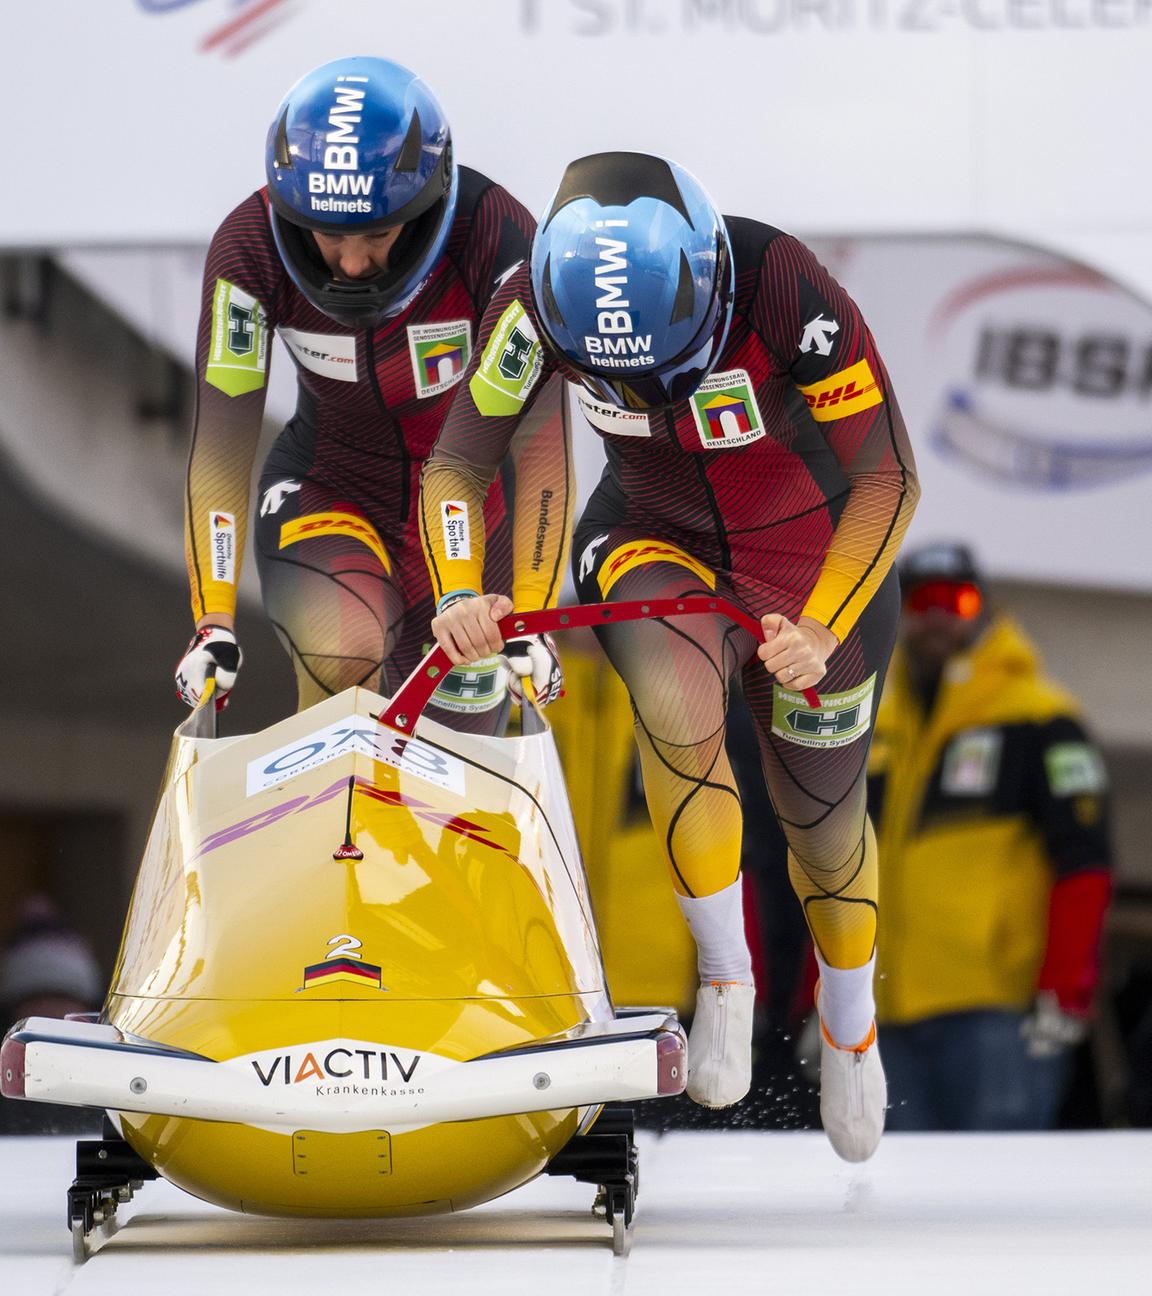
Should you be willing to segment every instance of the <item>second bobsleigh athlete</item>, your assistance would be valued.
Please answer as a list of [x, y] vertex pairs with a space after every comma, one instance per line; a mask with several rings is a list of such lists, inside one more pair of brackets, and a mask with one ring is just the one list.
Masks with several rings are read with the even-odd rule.
[[[907, 433], [881, 357], [856, 305], [800, 241], [767, 224], [720, 214], [693, 175], [662, 157], [602, 152], [569, 165], [534, 237], [530, 261], [495, 292], [482, 325], [485, 336], [422, 477], [421, 525], [440, 613], [432, 627], [456, 664], [484, 657], [501, 647], [496, 622], [513, 608], [505, 590], [484, 594], [479, 506], [517, 430], [557, 373], [573, 381], [588, 421], [604, 440], [608, 465], [576, 529], [572, 556], [582, 602], [722, 595], [760, 619], [765, 641], [716, 617], [672, 618], [600, 627], [600, 642], [631, 693], [647, 800], [699, 958], [700, 986], [689, 1046], [689, 1095], [715, 1108], [736, 1102], [750, 1089], [753, 982], [739, 883], [741, 808], [723, 740], [731, 679], [739, 671], [758, 732], [765, 782], [788, 843], [790, 875], [815, 943], [820, 974], [821, 1116], [833, 1148], [850, 1162], [869, 1158], [883, 1133], [886, 1091], [875, 1031], [872, 984], [878, 915], [876, 845], [866, 811], [865, 778], [873, 708], [881, 691], [899, 612], [894, 560], [919, 495]], [[472, 518], [469, 556], [445, 544], [439, 520], [446, 500], [468, 501]], [[561, 426], [554, 428], [552, 507], [565, 501], [567, 448]], [[559, 529], [543, 533], [532, 560], [548, 564], [560, 540]]]
[[[186, 491], [186, 551], [196, 632], [177, 670], [177, 691], [190, 706], [198, 702], [211, 667], [221, 702], [233, 686], [241, 660], [234, 622], [254, 457], [262, 426], [273, 332], [283, 341], [297, 368], [297, 410], [272, 446], [259, 480], [255, 543], [265, 610], [295, 667], [300, 710], [355, 685], [389, 691], [403, 679], [426, 649], [433, 603], [414, 517], [420, 467], [436, 439], [474, 349], [483, 345], [480, 322], [495, 287], [527, 256], [534, 219], [503, 187], [454, 160], [449, 126], [439, 102], [416, 74], [383, 58], [342, 58], [315, 68], [290, 89], [271, 122], [266, 145], [266, 184], [228, 215], [212, 240], [205, 269], [196, 365], [197, 399]], [[533, 545], [542, 487], [528, 429], [501, 480], [479, 501], [446, 503], [442, 525], [451, 534], [472, 518], [487, 538], [489, 578], [506, 587], [514, 544]], [[435, 699], [441, 717], [455, 712], [454, 727], [484, 728], [503, 699], [505, 668], [494, 661], [484, 671], [449, 675]], [[516, 599], [529, 608], [554, 601], [563, 559], [557, 553], [554, 568], [522, 563]], [[558, 689], [556, 662], [538, 641], [508, 656], [517, 670], [532, 676], [544, 702]], [[559, 383], [539, 404], [542, 422], [560, 419]]]

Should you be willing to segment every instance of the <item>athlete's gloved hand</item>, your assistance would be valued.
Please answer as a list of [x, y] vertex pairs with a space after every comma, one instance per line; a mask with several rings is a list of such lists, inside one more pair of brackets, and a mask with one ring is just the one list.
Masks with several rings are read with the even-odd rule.
[[191, 708], [199, 705], [204, 690], [209, 668], [214, 665], [216, 669], [216, 709], [222, 709], [230, 692], [234, 686], [242, 660], [242, 654], [233, 632], [221, 626], [205, 625], [197, 630], [176, 669], [175, 678], [179, 697]]
[[1081, 1043], [1087, 1036], [1089, 1023], [1086, 1017], [1063, 1010], [1055, 991], [1043, 990], [1036, 994], [1032, 1010], [1022, 1024], [1021, 1029], [1029, 1055], [1034, 1058], [1051, 1058]]
[[563, 692], [563, 677], [561, 664], [551, 635], [544, 634], [524, 636], [507, 641], [504, 647], [504, 654], [514, 675], [522, 679], [530, 677], [537, 704], [543, 707], [558, 699]]

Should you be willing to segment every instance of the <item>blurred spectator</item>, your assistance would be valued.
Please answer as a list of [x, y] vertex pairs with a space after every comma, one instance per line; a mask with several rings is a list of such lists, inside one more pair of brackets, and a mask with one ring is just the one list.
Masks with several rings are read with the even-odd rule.
[[882, 873], [877, 998], [883, 1057], [889, 1081], [890, 1130], [1043, 1129], [1053, 1126], [1067, 1081], [1071, 1050], [1085, 1035], [1098, 975], [1098, 943], [1111, 888], [1104, 762], [1079, 721], [1076, 700], [1045, 677], [1037, 652], [1008, 614], [988, 607], [986, 586], [969, 550], [958, 544], [939, 544], [910, 552], [902, 563], [903, 631], [877, 716], [870, 769], [870, 807], [879, 840]]
[[[68, 1014], [98, 1011], [104, 995], [104, 978], [84, 937], [67, 926], [54, 904], [46, 896], [38, 895], [26, 900], [17, 918], [16, 926], [0, 955], [0, 1031], [5, 1031], [15, 1022], [31, 1016], [63, 1017]], [[91, 1132], [100, 1129], [101, 1114], [91, 1109], [0, 1099], [0, 1135]]]

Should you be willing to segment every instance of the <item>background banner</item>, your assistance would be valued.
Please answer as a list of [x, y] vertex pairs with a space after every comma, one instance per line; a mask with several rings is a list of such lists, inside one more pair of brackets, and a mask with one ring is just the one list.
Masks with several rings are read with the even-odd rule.
[[1096, 271], [1031, 247], [978, 238], [811, 240], [818, 255], [859, 302], [879, 344], [912, 436], [924, 493], [924, 504], [913, 520], [908, 543], [944, 535], [965, 539], [997, 575], [1047, 582], [1152, 589], [1148, 518], [1152, 489], [1152, 308]]
[[813, 233], [978, 231], [1019, 236], [1082, 256], [1152, 293], [1152, 186], [1146, 183], [1150, 146], [1138, 124], [1152, 58], [1151, 0], [441, 0], [425, 5], [338, 0], [9, 0], [0, 55], [7, 160], [0, 246], [205, 242], [225, 213], [262, 182], [264, 137], [278, 102], [294, 80], [323, 60], [359, 52], [393, 57], [422, 73], [445, 104], [461, 160], [497, 178], [538, 211], [570, 159], [603, 148], [629, 148], [670, 154], [699, 175], [724, 210], [754, 213], [783, 227]]

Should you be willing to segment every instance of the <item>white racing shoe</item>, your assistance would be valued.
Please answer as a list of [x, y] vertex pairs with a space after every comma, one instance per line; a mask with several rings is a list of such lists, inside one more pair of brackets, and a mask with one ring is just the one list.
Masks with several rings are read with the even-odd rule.
[[876, 1150], [884, 1129], [887, 1095], [886, 1082], [877, 1044], [875, 1023], [862, 1044], [854, 1048], [841, 1048], [834, 1043], [821, 1022], [820, 1114], [824, 1130], [835, 1152], [846, 1161], [856, 1163], [869, 1159]]
[[753, 985], [736, 982], [706, 982], [699, 987], [695, 1014], [689, 1036], [687, 1093], [695, 1103], [710, 1108], [722, 1108], [737, 1103], [748, 1093], [751, 1083], [751, 1044], [755, 990]]

